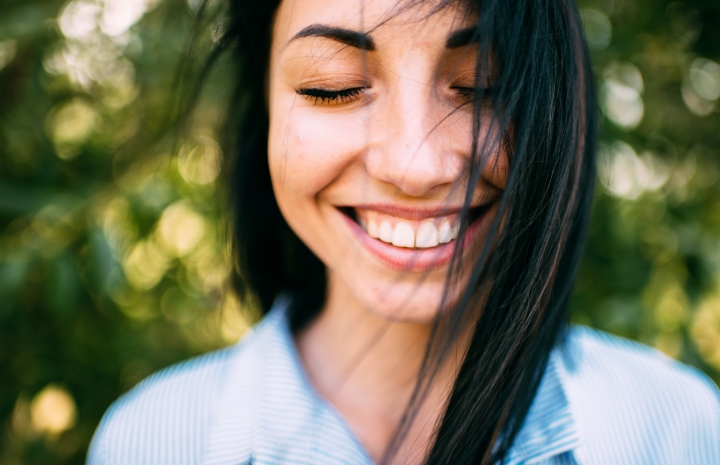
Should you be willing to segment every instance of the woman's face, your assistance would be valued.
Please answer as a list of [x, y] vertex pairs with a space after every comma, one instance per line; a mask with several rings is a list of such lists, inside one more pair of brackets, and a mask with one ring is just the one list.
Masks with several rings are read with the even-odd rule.
[[[277, 13], [272, 44], [269, 83], [269, 164], [275, 195], [285, 219], [300, 238], [327, 265], [331, 293], [341, 288], [372, 312], [394, 321], [430, 322], [440, 305], [456, 240], [463, 244], [462, 270], [471, 270], [506, 180], [507, 157], [500, 149], [492, 152], [480, 181], [473, 186], [472, 221], [464, 236], [457, 237], [458, 214], [467, 191], [472, 142], [472, 99], [476, 73], [476, 45], [467, 41], [473, 21], [453, 6], [431, 15], [434, 5], [427, 4], [398, 11], [398, 0], [284, 0]], [[481, 119], [480, 143], [499, 134], [490, 117]], [[450, 288], [449, 306], [468, 280], [463, 274]]]

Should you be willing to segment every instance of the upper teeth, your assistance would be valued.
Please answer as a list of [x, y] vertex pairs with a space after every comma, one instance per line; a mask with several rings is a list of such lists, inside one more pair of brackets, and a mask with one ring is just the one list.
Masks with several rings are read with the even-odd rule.
[[459, 228], [459, 224], [452, 225], [448, 220], [444, 220], [438, 229], [432, 220], [427, 220], [420, 223], [416, 231], [409, 222], [401, 221], [396, 222], [394, 226], [388, 221], [384, 220], [377, 222], [370, 218], [367, 222], [361, 221], [367, 232], [371, 237], [379, 239], [384, 242], [400, 247], [414, 248], [412, 247], [423, 248], [435, 247], [439, 244], [447, 243], [457, 238]]

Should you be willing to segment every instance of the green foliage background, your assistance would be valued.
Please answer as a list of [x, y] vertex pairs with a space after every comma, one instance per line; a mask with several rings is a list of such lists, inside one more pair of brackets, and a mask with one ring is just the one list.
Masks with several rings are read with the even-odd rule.
[[[227, 286], [230, 274], [219, 184], [224, 164], [216, 133], [231, 77], [222, 61], [209, 80], [189, 125], [178, 136], [167, 129], [176, 99], [172, 94], [177, 70], [193, 29], [195, 0], [4, 0], [0, 8], [0, 441], [0, 464], [82, 464], [94, 428], [110, 403], [145, 376], [172, 363], [236, 341], [247, 327]], [[589, 240], [573, 304], [573, 319], [654, 346], [720, 380], [720, 120], [720, 3], [714, 0], [584, 0], [580, 2], [594, 59], [604, 113], [597, 194]], [[203, 29], [189, 62], [200, 61], [211, 45], [217, 26]]]

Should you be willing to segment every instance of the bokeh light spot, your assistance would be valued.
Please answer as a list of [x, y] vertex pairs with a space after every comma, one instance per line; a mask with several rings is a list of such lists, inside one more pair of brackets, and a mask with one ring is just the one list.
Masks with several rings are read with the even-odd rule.
[[67, 38], [83, 38], [91, 34], [98, 27], [98, 18], [101, 12], [101, 7], [92, 1], [75, 0], [68, 3], [62, 11], [59, 17], [58, 22], [61, 31]]
[[199, 136], [199, 145], [193, 146], [187, 143], [181, 147], [178, 157], [178, 168], [181, 175], [185, 181], [191, 184], [205, 185], [215, 180], [220, 172], [222, 164], [222, 152], [219, 146], [215, 140], [207, 136]]
[[691, 333], [692, 339], [705, 361], [716, 368], [720, 370], [720, 296], [714, 295], [705, 298], [698, 307], [694, 316], [691, 327]]
[[586, 38], [589, 46], [594, 49], [599, 50], [606, 48], [610, 43], [612, 36], [612, 26], [608, 17], [602, 12], [592, 9], [581, 9], [581, 15], [585, 30]]
[[222, 313], [221, 332], [222, 336], [226, 343], [231, 344], [235, 343], [248, 331], [250, 327], [247, 321], [242, 315], [241, 307], [236, 297], [229, 293], [224, 300], [221, 309]]
[[689, 74], [689, 79], [692, 86], [699, 96], [709, 101], [717, 100], [720, 95], [720, 65], [711, 60], [703, 58], [698, 58], [692, 63]]
[[689, 110], [700, 116], [706, 116], [711, 114], [716, 109], [717, 101], [720, 96], [720, 65], [714, 61], [704, 58], [697, 58], [693, 62], [683, 82], [681, 89], [681, 93], [684, 101]]
[[163, 243], [167, 248], [179, 256], [185, 255], [195, 247], [200, 241], [205, 231], [205, 220], [197, 213], [184, 201], [180, 201], [166, 208], [162, 213], [158, 230]]
[[628, 62], [620, 62], [616, 61], [609, 64], [603, 72], [604, 80], [603, 90], [605, 98], [603, 108], [605, 115], [613, 122], [623, 128], [631, 129], [637, 126], [643, 118], [644, 106], [641, 96], [644, 89], [642, 74], [636, 66]]
[[636, 200], [644, 191], [654, 191], [660, 189], [670, 178], [671, 168], [664, 160], [651, 152], [645, 152], [642, 156], [638, 156], [635, 150], [625, 142], [617, 141], [610, 145], [602, 144], [599, 149], [598, 164], [598, 176], [602, 185], [614, 196], [631, 200]]
[[62, 104], [50, 112], [49, 119], [49, 131], [52, 139], [58, 148], [57, 153], [58, 157], [66, 160], [76, 156], [78, 152], [71, 150], [67, 150], [67, 148], [74, 148], [84, 142], [92, 132], [97, 123], [98, 116], [92, 106], [82, 99], [77, 98]]
[[61, 433], [70, 429], [75, 425], [77, 414], [77, 409], [74, 401], [71, 395], [63, 388], [59, 386], [51, 384], [38, 393], [31, 402], [30, 409], [30, 414], [33, 427], [38, 431], [53, 435]]
[[122, 264], [125, 275], [129, 283], [135, 288], [139, 290], [148, 290], [154, 287], [163, 277], [169, 265], [169, 258], [162, 248], [153, 240], [147, 240], [136, 243], [126, 257]]
[[677, 359], [681, 353], [683, 345], [683, 340], [681, 334], [675, 332], [671, 333], [660, 333], [655, 339], [655, 347], [670, 357]]
[[15, 40], [10, 39], [6, 40], [0, 41], [0, 71], [6, 66], [14, 59], [16, 52], [17, 48], [17, 44]]
[[100, 25], [101, 30], [106, 34], [110, 36], [117, 36], [124, 33], [138, 21], [139, 21], [146, 12], [156, 6], [159, 1], [145, 0], [105, 0]]

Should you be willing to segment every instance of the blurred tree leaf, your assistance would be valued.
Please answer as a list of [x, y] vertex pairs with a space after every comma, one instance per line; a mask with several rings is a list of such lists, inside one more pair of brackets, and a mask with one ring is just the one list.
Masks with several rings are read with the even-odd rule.
[[[121, 0], [5, 0], [0, 8], [0, 368], [0, 417], [4, 423], [0, 444], [0, 463], [47, 464], [81, 464], [96, 424], [112, 401], [148, 374], [169, 364], [236, 341], [247, 327], [227, 286], [230, 273], [218, 183], [223, 155], [215, 139], [232, 76], [222, 61], [210, 77], [189, 126], [178, 135], [169, 130], [177, 100], [174, 95], [177, 70], [193, 29], [194, 12], [184, 0], [128, 2]], [[580, 0], [580, 6], [594, 60], [603, 109], [598, 186], [589, 239], [572, 304], [573, 320], [645, 342], [720, 379], [720, 142], [718, 107], [720, 91], [720, 4], [714, 0]], [[210, 26], [190, 57], [196, 66], [214, 44]]]

